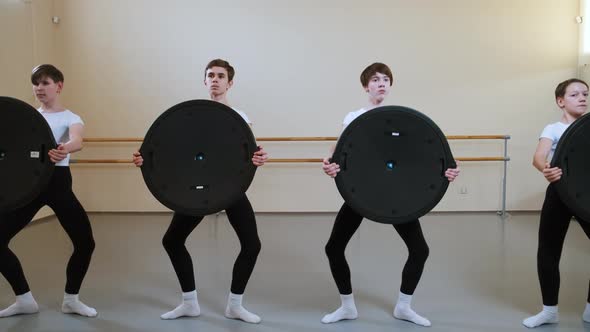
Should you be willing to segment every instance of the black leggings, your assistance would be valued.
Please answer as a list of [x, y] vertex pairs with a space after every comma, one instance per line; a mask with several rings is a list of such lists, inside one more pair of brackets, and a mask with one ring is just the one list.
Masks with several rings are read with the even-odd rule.
[[[540, 221], [538, 242], [537, 265], [538, 274], [542, 293], [543, 304], [547, 306], [557, 306], [560, 283], [559, 263], [566, 234], [573, 214], [569, 209], [561, 200], [554, 186], [550, 184], [547, 189], [544, 203], [542, 209]], [[579, 223], [586, 235], [590, 238], [590, 223], [580, 220]], [[590, 288], [589, 286], [587, 300], [590, 304]]]
[[[92, 231], [88, 216], [72, 191], [72, 180], [69, 167], [56, 167], [48, 187], [40, 195], [27, 205], [12, 212], [0, 215], [0, 271], [10, 284], [16, 295], [21, 295], [30, 291], [20, 263], [18, 259], [8, 246], [11, 239], [28, 224], [41, 207], [48, 205], [55, 213], [60, 223], [72, 241], [74, 249], [67, 266], [65, 292], [69, 294], [78, 294], [81, 285], [89, 266], [92, 254], [95, 247]], [[39, 247], [39, 254], [43, 254], [43, 249]]]
[[[336, 218], [332, 232], [328, 242], [325, 248], [330, 264], [331, 271], [339, 290], [340, 294], [347, 295], [352, 293], [350, 270], [345, 257], [345, 249], [348, 243], [362, 222], [363, 216], [357, 213], [351, 208], [347, 204], [343, 204]], [[411, 295], [413, 294], [422, 274], [425, 263], [429, 254], [429, 248], [423, 235], [419, 221], [416, 220], [408, 223], [393, 226], [407, 246], [409, 253], [407, 260], [402, 273], [402, 280], [400, 291], [405, 294]]]
[[[245, 195], [225, 211], [226, 212], [230, 223], [234, 229], [240, 241], [241, 250], [234, 264], [232, 277], [231, 292], [235, 294], [243, 294], [256, 262], [261, 246], [257, 231], [257, 227], [253, 210], [249, 201]], [[163, 245], [169, 256], [180, 283], [183, 292], [190, 292], [196, 289], [195, 284], [193, 268], [191, 257], [185, 246], [185, 242], [190, 234], [203, 218], [203, 216], [191, 216], [175, 213], [170, 225], [163, 238]]]

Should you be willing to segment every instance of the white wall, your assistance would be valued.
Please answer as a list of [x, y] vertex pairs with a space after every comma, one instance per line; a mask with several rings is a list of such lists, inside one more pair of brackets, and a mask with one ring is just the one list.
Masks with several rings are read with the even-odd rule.
[[[232, 0], [221, 2], [177, 0], [162, 1], [142, 0], [56, 0], [50, 1], [52, 15], [60, 15], [61, 23], [55, 28], [55, 62], [66, 74], [65, 104], [85, 118], [88, 137], [142, 137], [155, 118], [169, 107], [184, 100], [207, 97], [202, 81], [203, 68], [210, 59], [220, 57], [229, 60], [238, 70], [229, 100], [253, 119], [256, 136], [337, 136], [345, 113], [365, 106], [366, 98], [358, 80], [361, 70], [373, 61], [383, 61], [393, 68], [395, 84], [387, 103], [413, 107], [431, 116], [446, 134], [510, 134], [508, 192], [508, 208], [519, 210], [540, 209], [545, 181], [530, 165], [537, 138], [543, 126], [559, 118], [552, 96], [555, 84], [577, 73], [578, 49], [578, 26], [573, 18], [579, 14], [578, 0], [497, 0], [493, 1], [447, 0], [298, 1]], [[257, 211], [335, 211], [342, 202], [333, 182], [322, 173], [318, 165], [272, 165], [259, 169], [249, 194]], [[76, 193], [89, 211], [158, 211], [164, 209], [145, 188], [139, 171], [124, 165], [78, 165], [74, 167]], [[437, 210], [496, 210], [500, 207], [501, 163], [462, 163], [462, 174], [439, 205]], [[329, 146], [324, 143], [266, 143], [272, 157], [324, 157]], [[89, 144], [76, 158], [128, 158], [137, 144], [106, 145]], [[501, 142], [474, 142], [452, 142], [455, 156], [497, 155], [501, 154]], [[26, 76], [29, 66], [19, 69], [11, 68], [13, 77]], [[458, 194], [462, 186], [468, 193]]]

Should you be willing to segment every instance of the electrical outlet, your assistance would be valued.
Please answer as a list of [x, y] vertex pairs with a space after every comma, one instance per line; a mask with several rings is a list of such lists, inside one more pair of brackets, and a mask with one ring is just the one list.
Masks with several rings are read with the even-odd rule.
[[459, 192], [461, 194], [467, 194], [468, 192], [467, 187], [465, 186], [461, 186]]

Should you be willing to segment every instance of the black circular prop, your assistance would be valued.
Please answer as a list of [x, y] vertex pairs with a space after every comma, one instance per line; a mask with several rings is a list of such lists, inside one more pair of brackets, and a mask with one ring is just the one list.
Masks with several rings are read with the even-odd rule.
[[561, 199], [572, 211], [578, 218], [590, 223], [590, 116], [587, 114], [572, 123], [561, 136], [552, 159], [551, 166], [562, 168], [562, 175], [560, 180], [553, 183]]
[[347, 126], [338, 140], [332, 160], [340, 165], [341, 170], [335, 179], [339, 192], [349, 206], [365, 217], [374, 221], [391, 224], [399, 224], [411, 221], [429, 212], [443, 198], [448, 186], [448, 181], [444, 174], [447, 168], [455, 168], [456, 164], [445, 136], [433, 121], [422, 113], [406, 107], [396, 106], [383, 106], [364, 113]]
[[169, 208], [183, 214], [199, 216], [215, 213], [227, 208], [246, 192], [254, 177], [256, 169], [251, 160], [253, 154], [257, 149], [255, 139], [249, 126], [236, 111], [221, 103], [205, 100], [192, 100], [175, 105], [161, 115], [152, 125], [146, 135], [140, 150], [144, 162], [141, 168], [144, 180], [149, 189], [156, 199]]
[[49, 158], [47, 152], [57, 146], [52, 132], [44, 117], [34, 108], [25, 102], [9, 97], [0, 97], [0, 212], [7, 212], [22, 207], [30, 202], [42, 192], [50, 181], [55, 165]]

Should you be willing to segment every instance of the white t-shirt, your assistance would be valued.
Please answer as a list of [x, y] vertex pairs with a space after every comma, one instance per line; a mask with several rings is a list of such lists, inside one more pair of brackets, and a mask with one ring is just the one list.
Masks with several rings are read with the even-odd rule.
[[563, 134], [570, 124], [566, 124], [561, 122], [557, 122], [548, 125], [545, 127], [540, 136], [540, 138], [546, 138], [551, 139], [553, 143], [547, 160], [550, 161], [552, 158], [559, 140]]
[[[69, 129], [71, 125], [76, 124], [84, 124], [80, 117], [69, 110], [65, 110], [60, 112], [44, 112], [40, 107], [38, 110], [44, 117], [48, 123], [51, 129], [55, 139], [56, 143], [67, 143], [69, 140]], [[66, 158], [56, 164], [56, 166], [69, 166], [70, 153]]]
[[237, 109], [233, 108], [232, 109], [240, 115], [246, 122], [247, 123], [250, 125], [252, 125], [252, 123], [249, 119], [245, 113]]
[[349, 112], [345, 117], [343, 121], [343, 130], [353, 121], [358, 117], [368, 111], [368, 109], [364, 108], [362, 108], [358, 110], [353, 112]]

